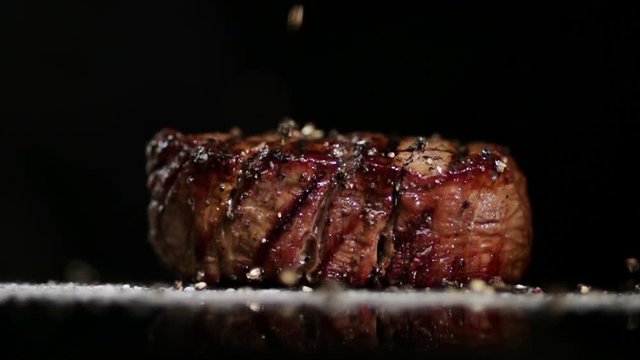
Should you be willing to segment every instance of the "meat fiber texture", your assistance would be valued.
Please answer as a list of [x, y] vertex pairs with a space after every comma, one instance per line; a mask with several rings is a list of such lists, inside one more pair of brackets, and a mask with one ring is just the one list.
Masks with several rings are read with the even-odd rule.
[[245, 137], [238, 132], [185, 135], [170, 129], [161, 130], [149, 143], [147, 149], [148, 186], [151, 198], [148, 210], [150, 240], [160, 257], [183, 275], [210, 283], [242, 283], [258, 285], [282, 285], [313, 284], [326, 280], [336, 280], [352, 287], [407, 286], [416, 287], [438, 286], [444, 283], [497, 278], [512, 283], [520, 280], [529, 262], [532, 237], [531, 214], [525, 178], [512, 157], [500, 146], [483, 143], [463, 145], [436, 137], [395, 137], [377, 133], [325, 134], [307, 126], [300, 130], [294, 123], [284, 122], [276, 131]]

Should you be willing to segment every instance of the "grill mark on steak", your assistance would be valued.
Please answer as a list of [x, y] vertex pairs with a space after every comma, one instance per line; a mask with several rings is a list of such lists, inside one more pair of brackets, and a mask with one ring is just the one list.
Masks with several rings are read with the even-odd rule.
[[308, 252], [317, 246], [314, 242], [317, 222], [321, 214], [322, 205], [326, 198], [332, 184], [332, 180], [338, 167], [338, 163], [329, 152], [332, 142], [320, 142], [313, 139], [302, 138], [288, 145], [287, 152], [291, 158], [291, 168], [289, 174], [294, 174], [298, 171], [302, 171], [303, 181], [306, 187], [302, 189], [297, 199], [291, 203], [290, 207], [282, 212], [277, 224], [261, 246], [256, 263], [264, 269], [265, 279], [276, 279], [280, 282], [290, 285], [293, 280], [301, 278], [305, 273], [314, 254]]
[[315, 242], [316, 245], [308, 245], [314, 252], [308, 253], [309, 261], [304, 265], [305, 277], [308, 282], [313, 283], [318, 281], [318, 269], [320, 268], [324, 252], [326, 252], [325, 237], [327, 226], [330, 220], [330, 206], [334, 201], [340, 190], [344, 186], [348, 172], [347, 168], [352, 161], [354, 149], [353, 143], [341, 135], [336, 134], [328, 139], [327, 146], [323, 151], [335, 159], [336, 163], [336, 169], [330, 181], [328, 190], [326, 195], [319, 205], [319, 211], [316, 217], [313, 227], [313, 232], [309, 240]]
[[[232, 270], [234, 258], [232, 239], [231, 235], [230, 223], [234, 216], [235, 209], [241, 194], [242, 185], [246, 184], [244, 176], [251, 165], [261, 156], [263, 156], [262, 151], [270, 144], [276, 141], [277, 136], [271, 133], [260, 136], [255, 136], [244, 139], [239, 139], [228, 145], [228, 156], [223, 171], [225, 172], [226, 182], [220, 183], [218, 204], [220, 209], [218, 223], [213, 238], [220, 260], [219, 270], [222, 275], [227, 278], [232, 279], [235, 275]], [[206, 267], [205, 274], [207, 274]]]
[[298, 270], [304, 263], [304, 249], [307, 248], [308, 235], [313, 228], [314, 219], [318, 210], [318, 204], [325, 196], [328, 183], [324, 176], [332, 176], [336, 162], [327, 155], [322, 143], [302, 138], [295, 134], [268, 150], [246, 174], [245, 182], [239, 188], [239, 195], [233, 217], [229, 219], [234, 256], [231, 273], [238, 277], [245, 275], [251, 280], [260, 281], [264, 280], [273, 281], [278, 279], [280, 268]]
[[[397, 168], [390, 166], [390, 159], [379, 157], [376, 160], [374, 169], [366, 172], [365, 179], [365, 184], [369, 182], [370, 188], [366, 193], [365, 202], [365, 237], [372, 257], [366, 267], [361, 270], [360, 277], [361, 281], [358, 285], [364, 284], [371, 275], [372, 272], [377, 272], [378, 267], [386, 260], [378, 258], [379, 241], [386, 241], [383, 235], [394, 209], [393, 195], [398, 175]], [[387, 256], [383, 252], [382, 257]], [[377, 187], [373, 188], [375, 183]]]
[[370, 285], [377, 287], [383, 286], [386, 281], [385, 276], [387, 270], [394, 252], [394, 228], [397, 215], [398, 185], [404, 175], [404, 168], [403, 164], [398, 164], [399, 147], [401, 139], [395, 136], [390, 136], [387, 152], [387, 156], [391, 158], [389, 167], [393, 172], [394, 176], [387, 179], [391, 182], [391, 210], [384, 227], [380, 233], [378, 240], [376, 251], [376, 265], [371, 274]]
[[395, 279], [403, 279], [405, 276], [408, 259], [409, 244], [397, 230], [398, 220], [399, 203], [402, 193], [402, 185], [407, 174], [407, 167], [414, 159], [415, 153], [422, 150], [426, 143], [426, 139], [422, 137], [418, 137], [411, 141], [407, 138], [399, 140], [396, 158], [396, 163], [400, 169], [398, 178], [394, 188], [393, 199], [394, 197], [394, 216], [390, 224], [391, 240], [392, 249], [390, 253], [389, 262], [385, 271], [385, 282], [400, 286], [403, 280], [397, 281]]
[[[259, 143], [251, 149], [244, 163], [238, 173], [237, 179], [231, 195], [225, 220], [225, 232], [224, 241], [228, 250], [228, 256], [225, 262], [224, 273], [232, 280], [236, 280], [247, 272], [251, 261], [244, 259], [239, 263], [238, 260], [238, 254], [239, 248], [243, 247], [242, 228], [238, 226], [239, 209], [241, 209], [245, 200], [267, 170], [270, 165], [279, 166], [280, 163], [274, 164], [276, 158], [286, 162], [286, 158], [280, 156], [279, 149], [281, 145], [277, 145], [281, 140], [281, 136], [277, 136], [272, 139], [267, 139], [255, 138], [254, 141]], [[239, 226], [249, 227], [251, 223], [247, 223]], [[251, 240], [249, 238], [243, 241], [246, 242]], [[271, 140], [269, 141], [259, 141], [261, 140]], [[249, 255], [242, 253], [245, 256]]]
[[331, 222], [326, 225], [322, 257], [316, 273], [321, 278], [339, 278], [354, 286], [361, 286], [367, 283], [378, 264], [377, 259], [378, 242], [392, 210], [392, 196], [395, 174], [386, 155], [389, 143], [388, 139], [374, 134], [359, 134], [352, 139], [355, 144], [354, 154], [346, 169], [347, 174], [329, 210]]
[[270, 154], [268, 145], [266, 143], [260, 145], [253, 155], [246, 160], [238, 175], [236, 183], [232, 191], [228, 209], [227, 212], [227, 219], [234, 220], [234, 214], [238, 205], [246, 195], [247, 192], [257, 180], [261, 173], [265, 164], [264, 159]]
[[[317, 245], [312, 240], [312, 235], [318, 214], [319, 205], [327, 195], [327, 192], [330, 187], [330, 180], [326, 174], [320, 174], [314, 182], [313, 188], [309, 192], [297, 211], [295, 211], [291, 221], [283, 229], [267, 258], [264, 264], [265, 273], [283, 275], [278, 277], [278, 281], [288, 285], [292, 284], [293, 280], [290, 276], [295, 274], [295, 279], [300, 279], [304, 274], [308, 267], [307, 263], [311, 261], [312, 253], [308, 253]], [[290, 273], [284, 276], [286, 270]]]
[[[333, 207], [327, 209], [327, 222], [322, 225], [326, 228], [323, 234], [322, 249], [320, 257], [320, 262], [317, 269], [317, 276], [325, 277], [326, 268], [330, 260], [344, 241], [346, 234], [351, 232], [355, 226], [355, 222], [351, 220], [346, 229], [337, 234], [330, 233], [332, 222], [337, 221], [335, 217], [330, 216], [335, 214], [330, 212]], [[351, 150], [349, 158], [344, 165], [343, 175], [339, 178], [339, 182], [334, 186], [336, 190], [330, 205], [334, 203], [339, 194], [346, 190], [353, 176], [353, 173], [357, 171], [362, 160], [362, 153], [363, 145], [355, 143]], [[346, 214], [339, 214], [340, 217]]]
[[280, 214], [274, 227], [269, 230], [268, 234], [261, 243], [257, 252], [255, 263], [263, 268], [269, 252], [273, 246], [273, 243], [277, 241], [287, 227], [291, 225], [295, 217], [299, 212], [312, 194], [317, 191], [319, 183], [319, 179], [315, 176], [310, 182], [310, 183], [286, 210]]

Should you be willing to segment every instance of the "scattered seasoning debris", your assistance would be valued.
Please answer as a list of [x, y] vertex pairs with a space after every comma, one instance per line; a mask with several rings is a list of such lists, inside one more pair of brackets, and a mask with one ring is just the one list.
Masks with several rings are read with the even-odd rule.
[[304, 9], [303, 5], [298, 4], [293, 6], [289, 9], [287, 22], [289, 30], [295, 31], [299, 30], [302, 25], [304, 16]]
[[499, 174], [500, 173], [504, 172], [506, 170], [507, 166], [508, 159], [505, 157], [501, 158], [503, 159], [497, 160], [496, 159], [495, 164], [496, 170]]
[[483, 292], [488, 290], [489, 288], [486, 283], [486, 282], [480, 279], [474, 279], [469, 282], [469, 287], [472, 291], [477, 292]]
[[314, 124], [310, 123], [309, 123], [304, 126], [301, 130], [302, 135], [303, 135], [312, 139], [320, 139], [324, 137], [324, 131], [320, 129], [317, 129]]
[[183, 284], [181, 280], [175, 280], [173, 284], [173, 288], [177, 290], [182, 290], [183, 286]]
[[512, 289], [514, 293], [520, 293], [520, 294], [528, 292], [528, 288], [529, 289], [527, 286], [520, 284], [515, 284]]
[[510, 287], [505, 283], [501, 277], [497, 276], [496, 277], [492, 277], [489, 281], [489, 285], [493, 287], [495, 290], [500, 291], [506, 291], [510, 290]]
[[284, 269], [279, 275], [279, 279], [281, 283], [287, 286], [291, 286], [295, 285], [298, 281], [300, 277], [300, 275], [295, 270], [289, 269]]
[[588, 294], [591, 290], [591, 286], [590, 286], [583, 284], [578, 284], [577, 288], [581, 295], [582, 294]]
[[305, 126], [301, 129], [301, 133], [305, 136], [309, 136], [310, 135], [315, 131], [315, 126], [311, 123], [307, 123], [309, 124], [305, 124]]
[[203, 281], [205, 275], [204, 271], [200, 270], [198, 272], [197, 270], [196, 276], [195, 278], [197, 282]]
[[301, 290], [304, 292], [313, 292], [313, 288], [312, 288], [308, 286], [302, 286]]
[[[283, 141], [287, 138], [291, 137], [294, 133], [294, 131], [299, 128], [298, 127], [297, 123], [292, 119], [287, 117], [280, 122], [278, 126], [278, 133], [283, 136]], [[261, 147], [265, 145], [267, 145], [263, 142], [257, 147]], [[263, 151], [268, 151], [268, 150], [265, 146]]]
[[533, 294], [544, 294], [544, 292], [540, 287], [536, 287], [531, 290], [532, 295]]
[[248, 304], [249, 309], [250, 309], [255, 312], [259, 312], [263, 309], [262, 308], [261, 304], [254, 302], [252, 302]]
[[442, 286], [449, 288], [458, 288], [458, 289], [463, 287], [463, 284], [458, 282], [459, 281], [450, 281], [447, 279], [443, 279], [443, 280], [441, 283]]
[[630, 273], [635, 273], [639, 271], [640, 271], [640, 263], [636, 258], [632, 257], [625, 259], [625, 263], [627, 268]]
[[250, 280], [261, 280], [263, 272], [263, 269], [260, 267], [256, 267], [252, 269], [246, 274], [246, 278]]
[[201, 282], [197, 282], [194, 287], [195, 287], [196, 290], [204, 290], [207, 286], [206, 282], [200, 281]]

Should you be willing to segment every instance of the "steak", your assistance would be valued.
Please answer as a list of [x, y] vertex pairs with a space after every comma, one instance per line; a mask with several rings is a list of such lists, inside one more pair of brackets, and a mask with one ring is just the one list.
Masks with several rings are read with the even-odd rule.
[[300, 131], [293, 122], [285, 122], [275, 131], [244, 138], [239, 132], [186, 135], [167, 129], [158, 133], [147, 146], [147, 175], [151, 199], [148, 208], [150, 241], [161, 259], [184, 275], [213, 284], [225, 281], [236, 283], [292, 285], [337, 280], [354, 287], [401, 285], [416, 287], [438, 286], [446, 282], [466, 282], [472, 279], [502, 278], [505, 282], [517, 282], [529, 263], [532, 235], [531, 216], [525, 178], [510, 155], [501, 146], [481, 143], [463, 145], [436, 137], [395, 137], [374, 133], [332, 134], [325, 136], [318, 131]]

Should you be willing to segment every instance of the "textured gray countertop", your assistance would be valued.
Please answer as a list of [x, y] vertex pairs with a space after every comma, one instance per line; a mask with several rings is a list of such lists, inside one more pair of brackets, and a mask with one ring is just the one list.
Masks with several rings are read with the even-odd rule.
[[324, 309], [347, 309], [359, 306], [365, 306], [392, 312], [425, 307], [451, 306], [482, 310], [487, 309], [563, 312], [603, 311], [640, 313], [640, 294], [624, 293], [591, 292], [587, 294], [572, 293], [556, 294], [519, 294], [488, 291], [454, 290], [407, 290], [385, 291], [353, 290], [319, 290], [305, 289], [307, 291], [274, 289], [209, 289], [197, 290], [193, 285], [178, 289], [168, 286], [147, 287], [124, 284], [84, 285], [68, 283], [24, 284], [16, 283], [1, 283], [0, 288], [0, 305], [10, 301], [18, 303], [31, 302], [44, 302], [56, 304], [77, 304], [163, 307], [180, 306], [195, 307], [208, 306], [221, 308], [235, 306], [309, 306]]

